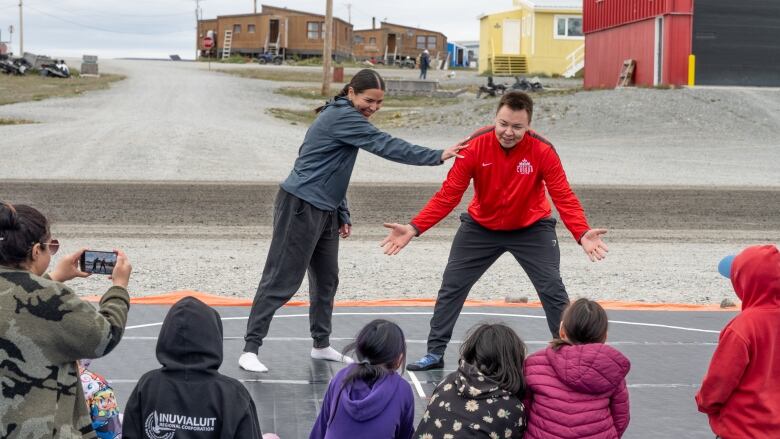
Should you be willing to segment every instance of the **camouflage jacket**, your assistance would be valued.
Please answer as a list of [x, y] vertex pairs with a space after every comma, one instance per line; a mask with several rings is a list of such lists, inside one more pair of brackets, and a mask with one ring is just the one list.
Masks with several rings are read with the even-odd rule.
[[129, 308], [129, 295], [123, 287], [112, 287], [103, 295], [98, 309], [78, 297], [72, 290], [61, 283], [20, 270], [0, 266], [0, 438], [22, 438], [26, 439], [49, 438], [64, 439], [97, 437], [92, 428], [90, 416], [81, 387], [76, 360], [84, 358], [96, 358], [108, 354], [119, 342], [123, 334]]

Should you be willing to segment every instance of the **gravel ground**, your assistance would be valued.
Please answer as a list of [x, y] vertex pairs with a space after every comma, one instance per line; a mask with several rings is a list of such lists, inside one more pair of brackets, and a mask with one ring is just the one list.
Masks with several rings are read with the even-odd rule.
[[[134, 294], [151, 294], [180, 289], [194, 289], [227, 295], [252, 297], [269, 246], [271, 203], [276, 183], [288, 173], [306, 129], [266, 115], [270, 107], [309, 108], [312, 102], [276, 95], [272, 90], [284, 84], [208, 72], [205, 64], [137, 61], [102, 61], [100, 69], [129, 76], [108, 90], [73, 98], [0, 106], [0, 117], [33, 119], [40, 124], [0, 127], [0, 199], [36, 204], [56, 220], [55, 232], [65, 240], [65, 252], [82, 245], [100, 249], [118, 246], [128, 250], [136, 267], [132, 287]], [[553, 141], [594, 225], [609, 228], [610, 258], [598, 264], [589, 262], [564, 229], [560, 229], [563, 277], [572, 296], [587, 295], [595, 298], [673, 302], [714, 303], [731, 294], [728, 282], [716, 275], [715, 264], [724, 255], [756, 242], [777, 242], [780, 235], [777, 210], [780, 200], [780, 144], [780, 89], [704, 88], [677, 90], [645, 89], [577, 92], [578, 81], [555, 80], [547, 85], [568, 90], [537, 97], [534, 127]], [[457, 222], [454, 215], [392, 259], [384, 256], [377, 245], [383, 234], [382, 221], [404, 221], [425, 202], [450, 167], [422, 168], [399, 165], [362, 153], [355, 169], [350, 195], [356, 221], [355, 235], [342, 243], [340, 299], [435, 296]], [[496, 100], [479, 100], [464, 94], [459, 105], [421, 110], [418, 118], [390, 130], [393, 134], [434, 148], [452, 144], [480, 125], [489, 124]], [[509, 257], [504, 257], [474, 287], [472, 298], [499, 299], [510, 293], [534, 296], [527, 278]], [[440, 79], [453, 87], [482, 83], [485, 79], [460, 70], [453, 79]], [[73, 283], [82, 293], [97, 294], [107, 281], [95, 278]], [[417, 75], [414, 71], [386, 70], [384, 76]], [[220, 66], [220, 68], [261, 68], [256, 66]], [[299, 294], [306, 298], [306, 283]]]

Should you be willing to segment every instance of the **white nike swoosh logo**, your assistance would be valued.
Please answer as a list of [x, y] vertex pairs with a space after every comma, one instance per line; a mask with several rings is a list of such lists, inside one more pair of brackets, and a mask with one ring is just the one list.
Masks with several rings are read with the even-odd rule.
[[483, 168], [484, 167], [492, 165], [492, 163], [482, 163]]

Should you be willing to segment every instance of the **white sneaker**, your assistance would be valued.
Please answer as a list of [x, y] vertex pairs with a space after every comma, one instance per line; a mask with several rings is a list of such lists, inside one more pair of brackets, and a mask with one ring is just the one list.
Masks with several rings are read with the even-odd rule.
[[343, 355], [339, 352], [333, 348], [329, 346], [329, 347], [319, 349], [317, 348], [312, 348], [311, 353], [311, 358], [337, 362], [342, 362], [348, 364], [354, 363], [356, 361], [348, 356]]
[[239, 358], [238, 362], [240, 367], [245, 370], [252, 372], [268, 372], [268, 368], [264, 364], [259, 361], [257, 354], [249, 352], [243, 352]]

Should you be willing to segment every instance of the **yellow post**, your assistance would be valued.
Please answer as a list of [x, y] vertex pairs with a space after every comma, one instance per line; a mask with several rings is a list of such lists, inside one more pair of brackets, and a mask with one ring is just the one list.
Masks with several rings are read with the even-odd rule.
[[695, 84], [695, 56], [694, 54], [690, 54], [688, 58], [689, 63], [688, 64], [688, 86], [692, 88]]

